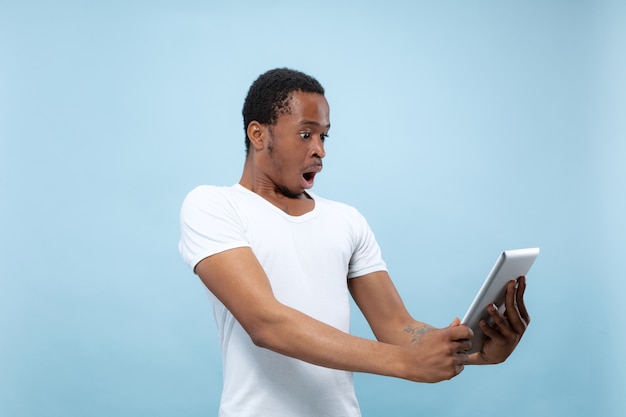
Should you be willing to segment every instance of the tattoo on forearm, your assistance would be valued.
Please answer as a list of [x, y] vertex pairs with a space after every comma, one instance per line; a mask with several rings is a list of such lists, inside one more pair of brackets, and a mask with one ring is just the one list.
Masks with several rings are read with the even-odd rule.
[[411, 334], [411, 343], [416, 343], [421, 337], [432, 329], [431, 327], [426, 325], [416, 326], [412, 325], [408, 325], [404, 330], [404, 332]]

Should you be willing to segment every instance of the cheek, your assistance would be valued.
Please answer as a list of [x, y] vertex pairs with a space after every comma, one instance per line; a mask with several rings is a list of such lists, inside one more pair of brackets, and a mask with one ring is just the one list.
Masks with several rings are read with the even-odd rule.
[[297, 165], [293, 158], [288, 157], [289, 153], [283, 151], [273, 150], [271, 153], [268, 148], [268, 155], [272, 165], [275, 172], [281, 174], [286, 174], [296, 169]]

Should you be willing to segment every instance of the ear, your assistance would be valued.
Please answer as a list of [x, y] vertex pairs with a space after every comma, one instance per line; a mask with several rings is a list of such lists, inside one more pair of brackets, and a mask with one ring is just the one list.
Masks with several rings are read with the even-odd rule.
[[256, 121], [251, 121], [248, 125], [247, 130], [247, 134], [250, 141], [251, 147], [257, 150], [261, 150], [265, 146], [266, 134], [267, 127]]

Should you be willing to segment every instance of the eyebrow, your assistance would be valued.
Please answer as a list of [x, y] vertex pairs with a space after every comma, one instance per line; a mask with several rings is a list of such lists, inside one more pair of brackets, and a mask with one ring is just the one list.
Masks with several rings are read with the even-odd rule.
[[319, 123], [315, 121], [309, 120], [304, 120], [298, 123], [301, 126], [310, 125], [323, 127], [328, 130], [331, 126], [330, 123], [324, 126]]

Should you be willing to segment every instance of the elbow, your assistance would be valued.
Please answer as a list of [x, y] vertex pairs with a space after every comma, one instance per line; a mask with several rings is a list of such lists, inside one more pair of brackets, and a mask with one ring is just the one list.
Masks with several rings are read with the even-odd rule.
[[278, 318], [274, 317], [270, 318], [266, 317], [261, 318], [257, 317], [253, 320], [251, 320], [242, 325], [249, 336], [254, 345], [258, 347], [264, 348], [276, 351], [281, 348], [281, 335], [284, 335], [284, 328]]
[[255, 325], [245, 329], [255, 346], [268, 349], [272, 349], [272, 342], [271, 344], [272, 337], [268, 334], [270, 333], [266, 327], [262, 325]]

